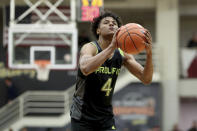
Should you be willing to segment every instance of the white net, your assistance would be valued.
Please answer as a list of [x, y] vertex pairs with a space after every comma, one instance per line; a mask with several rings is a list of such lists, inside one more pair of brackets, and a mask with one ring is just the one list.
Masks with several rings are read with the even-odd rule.
[[46, 63], [42, 62], [43, 63], [36, 63], [37, 67], [36, 65], [37, 78], [38, 80], [43, 81], [48, 81], [49, 80], [50, 68], [49, 67], [50, 65]]

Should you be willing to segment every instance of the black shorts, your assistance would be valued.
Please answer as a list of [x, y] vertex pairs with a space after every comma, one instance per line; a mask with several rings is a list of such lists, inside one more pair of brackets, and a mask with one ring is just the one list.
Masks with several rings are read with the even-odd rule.
[[116, 131], [115, 122], [113, 118], [108, 120], [108, 121], [104, 123], [100, 122], [92, 122], [88, 121], [90, 122], [83, 120], [78, 120], [71, 118], [71, 131]]

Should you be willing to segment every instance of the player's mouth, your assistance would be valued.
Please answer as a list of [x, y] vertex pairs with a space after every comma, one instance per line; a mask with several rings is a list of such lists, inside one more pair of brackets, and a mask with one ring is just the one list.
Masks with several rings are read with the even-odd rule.
[[109, 30], [114, 31], [114, 28], [112, 27], [110, 27]]

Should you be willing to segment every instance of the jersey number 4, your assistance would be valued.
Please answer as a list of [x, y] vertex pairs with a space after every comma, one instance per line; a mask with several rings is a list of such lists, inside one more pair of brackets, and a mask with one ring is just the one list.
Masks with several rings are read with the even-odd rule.
[[109, 78], [106, 82], [101, 89], [101, 91], [107, 92], [106, 93], [105, 97], [106, 96], [109, 96], [112, 89], [111, 86], [112, 78]]

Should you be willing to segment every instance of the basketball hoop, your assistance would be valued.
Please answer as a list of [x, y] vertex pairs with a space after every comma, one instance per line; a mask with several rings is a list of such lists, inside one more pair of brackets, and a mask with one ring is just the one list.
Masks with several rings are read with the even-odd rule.
[[36, 60], [35, 59], [34, 64], [36, 64], [37, 78], [38, 80], [43, 81], [48, 81], [49, 77], [50, 68], [49, 70], [50, 61], [48, 60]]

